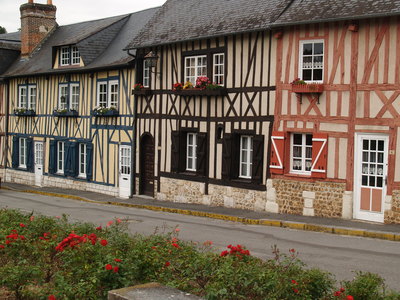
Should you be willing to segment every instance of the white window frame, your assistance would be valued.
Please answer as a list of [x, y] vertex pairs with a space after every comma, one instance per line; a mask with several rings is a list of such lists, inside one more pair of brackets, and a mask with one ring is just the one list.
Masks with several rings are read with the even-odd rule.
[[224, 85], [225, 79], [225, 74], [224, 76], [225, 70], [225, 57], [224, 53], [217, 53], [213, 55], [213, 83], [220, 85]]
[[[186, 146], [186, 170], [189, 171], [195, 171], [197, 170], [196, 165], [197, 167], [197, 133], [187, 133]], [[188, 155], [190, 150], [192, 150], [192, 155]], [[189, 141], [192, 140], [192, 142]], [[189, 166], [191, 165], [192, 167]]]
[[78, 46], [71, 46], [71, 65], [80, 65], [80, 53], [77, 47]]
[[[59, 84], [59, 90], [58, 105], [57, 109], [68, 109], [68, 95], [69, 93], [68, 88], [68, 84]], [[65, 102], [62, 102], [61, 98], [64, 96], [65, 98]]]
[[57, 144], [57, 173], [60, 174], [64, 174], [65, 148], [65, 142], [63, 141], [58, 141]]
[[87, 144], [81, 143], [79, 145], [79, 165], [78, 163], [79, 169], [78, 176], [81, 177], [86, 177], [87, 173], [87, 169], [86, 171], [87, 165]]
[[71, 60], [70, 53], [70, 47], [68, 46], [64, 46], [60, 48], [60, 64], [61, 66], [65, 66], [70, 65], [70, 58]]
[[[119, 93], [119, 84], [118, 80], [111, 80], [109, 81], [108, 82], [108, 107], [115, 106], [113, 107], [118, 107]], [[113, 92], [113, 87], [116, 87], [116, 90], [114, 91]]]
[[143, 87], [149, 88], [150, 86], [150, 61], [147, 59], [146, 58], [143, 62]]
[[[323, 83], [324, 73], [325, 50], [325, 45], [324, 40], [320, 39], [316, 39], [314, 40], [302, 40], [300, 41], [299, 58], [299, 70], [298, 77], [303, 80], [303, 69], [305, 69], [303, 66], [303, 56], [304, 58], [303, 50], [304, 44], [313, 44], [313, 49], [314, 49], [314, 44], [318, 43], [322, 43], [323, 45], [323, 51], [322, 55], [320, 54], [315, 55], [313, 50], [313, 53], [310, 55], [305, 55], [314, 58], [314, 56], [322, 56], [323, 60], [322, 61], [322, 76], [320, 80], [309, 80], [304, 80], [307, 82]], [[313, 70], [316, 69], [320, 69], [318, 68], [314, 68], [313, 64], [311, 68], [305, 68], [307, 69], [311, 69], [312, 75], [313, 78]]]
[[[198, 55], [196, 56], [189, 56], [185, 57], [185, 67], [184, 74], [185, 82], [190, 81], [194, 86], [196, 83], [197, 78], [203, 76], [207, 76], [207, 55]], [[194, 75], [188, 75], [187, 71], [191, 70], [192, 68], [194, 71]], [[203, 63], [203, 59], [205, 58], [205, 64], [200, 64], [200, 62]], [[191, 64], [192, 59], [194, 63], [194, 65], [191, 65]], [[200, 71], [203, 70], [203, 72]]]
[[[250, 179], [252, 178], [252, 169], [253, 147], [253, 137], [248, 135], [243, 135], [241, 136], [240, 137], [240, 147], [239, 152], [240, 150], [239, 171], [239, 178]], [[244, 140], [247, 140], [247, 144], [245, 146], [244, 144]]]
[[[100, 107], [109, 107], [113, 106], [117, 108], [118, 108], [119, 98], [119, 81], [117, 80], [111, 80], [107, 81], [98, 81], [97, 84], [97, 106]], [[101, 87], [103, 87], [106, 89], [101, 91]], [[116, 91], [113, 91], [113, 87], [116, 87]], [[100, 97], [103, 97], [102, 101], [100, 101]]]
[[71, 83], [70, 85], [70, 89], [69, 106], [70, 110], [73, 110], [78, 111], [79, 107], [80, 93], [80, 87], [79, 83]]
[[[18, 108], [27, 108], [28, 94], [28, 89], [26, 85], [22, 86], [19, 86], [18, 91]], [[24, 91], [24, 94], [21, 92]]]
[[[296, 174], [307, 175], [311, 175], [312, 159], [312, 142], [310, 146], [306, 144], [307, 135], [310, 135], [312, 141], [312, 134], [308, 133], [292, 133], [290, 136], [290, 173]], [[302, 143], [303, 144], [299, 145], [298, 144], [294, 145], [294, 135], [301, 135], [302, 137]], [[294, 157], [294, 149], [293, 151], [294, 146], [301, 147], [301, 155], [298, 157]], [[301, 164], [300, 169], [294, 169], [294, 162], [293, 164], [294, 159], [296, 159], [301, 160]], [[307, 158], [306, 155], [307, 148], [311, 148], [311, 157]], [[306, 161], [309, 161], [309, 171], [306, 170]]]
[[27, 139], [25, 138], [19, 138], [19, 168], [26, 168], [27, 166]]
[[[23, 85], [19, 86], [18, 91], [18, 108], [23, 108], [36, 111], [37, 88], [35, 83], [30, 85]], [[24, 95], [23, 96], [22, 91], [24, 91]]]

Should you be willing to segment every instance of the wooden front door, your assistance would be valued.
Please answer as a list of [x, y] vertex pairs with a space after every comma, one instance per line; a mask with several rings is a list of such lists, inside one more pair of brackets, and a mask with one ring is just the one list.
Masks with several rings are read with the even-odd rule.
[[154, 160], [155, 156], [154, 151], [155, 151], [154, 146], [154, 138], [150, 135], [146, 134], [141, 137], [140, 156], [140, 188], [139, 193], [145, 195], [154, 197]]
[[356, 161], [355, 166], [356, 170], [355, 187], [355, 210], [354, 212], [355, 218], [360, 219], [378, 222], [384, 222], [384, 201], [386, 194], [387, 168], [388, 162], [388, 136], [380, 135], [359, 134], [357, 137], [356, 150]]

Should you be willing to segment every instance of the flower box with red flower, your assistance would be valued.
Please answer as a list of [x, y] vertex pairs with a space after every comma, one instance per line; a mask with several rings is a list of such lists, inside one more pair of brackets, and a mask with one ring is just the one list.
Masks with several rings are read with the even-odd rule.
[[222, 87], [218, 89], [210, 89], [192, 88], [188, 89], [178, 90], [173, 91], [175, 94], [185, 96], [222, 96], [227, 95], [227, 91], [226, 88], [222, 88]]
[[133, 89], [132, 90], [132, 95], [150, 95], [152, 94], [152, 90], [148, 88], [145, 88], [142, 84], [138, 83], [139, 84], [135, 84]]
[[297, 93], [322, 93], [324, 90], [324, 86], [323, 84], [313, 83], [305, 84], [307, 83], [300, 83], [298, 84], [292, 84], [292, 92]]

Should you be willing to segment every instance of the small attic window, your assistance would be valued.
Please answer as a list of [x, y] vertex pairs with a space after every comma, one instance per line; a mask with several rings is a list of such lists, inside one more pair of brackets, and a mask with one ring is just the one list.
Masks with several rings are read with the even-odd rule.
[[60, 48], [60, 66], [79, 65], [80, 63], [80, 54], [78, 49], [77, 46], [71, 45], [73, 46], [64, 46]]

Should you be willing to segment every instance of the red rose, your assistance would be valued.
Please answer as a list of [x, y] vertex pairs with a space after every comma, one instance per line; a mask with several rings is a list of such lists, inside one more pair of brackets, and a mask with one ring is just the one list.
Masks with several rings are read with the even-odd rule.
[[106, 246], [108, 244], [107, 240], [101, 240], [100, 244], [103, 246]]
[[298, 285], [296, 284], [298, 284], [295, 280], [291, 280], [292, 284]]
[[22, 223], [20, 223], [20, 227], [26, 227], [26, 225]]
[[170, 266], [170, 262], [168, 260], [165, 264], [165, 268], [166, 267]]
[[98, 226], [97, 228], [96, 226], [96, 230], [100, 230], [98, 231], [102, 230], [102, 226]]
[[4, 245], [0, 245], [0, 249], [4, 249], [5, 248]]
[[113, 260], [116, 262], [122, 262], [122, 260], [121, 259], [117, 259], [117, 258]]
[[346, 300], [354, 300], [353, 296], [349, 295], [346, 297]]
[[119, 267], [117, 266], [115, 266], [113, 270], [114, 273], [117, 273], [119, 271]]
[[227, 256], [228, 255], [228, 251], [224, 250], [226, 251], [222, 251], [220, 255], [222, 257]]
[[48, 300], [56, 300], [56, 297], [53, 295], [49, 295], [48, 298]]
[[298, 294], [299, 292], [299, 290], [294, 288], [293, 289], [294, 293]]
[[180, 246], [176, 243], [172, 243], [172, 246], [176, 248], [180, 248]]
[[336, 291], [334, 294], [334, 296], [338, 297], [342, 294], [341, 293], [340, 291]]
[[111, 264], [107, 264], [105, 267], [106, 270], [112, 270], [113, 268]]

